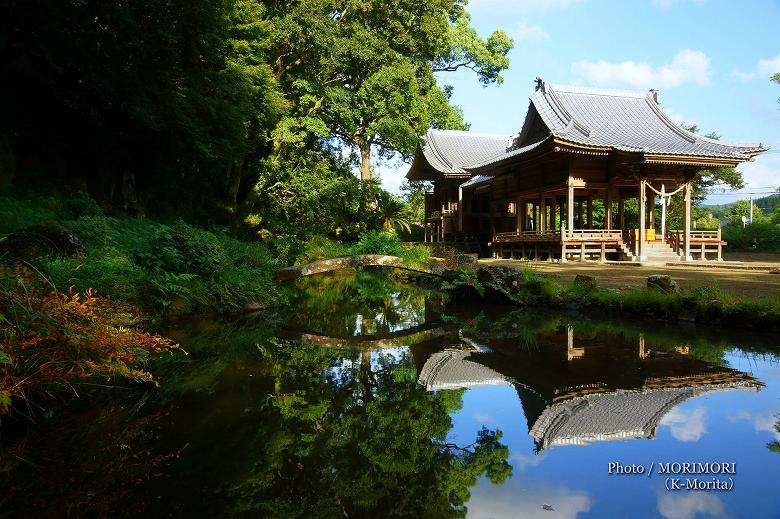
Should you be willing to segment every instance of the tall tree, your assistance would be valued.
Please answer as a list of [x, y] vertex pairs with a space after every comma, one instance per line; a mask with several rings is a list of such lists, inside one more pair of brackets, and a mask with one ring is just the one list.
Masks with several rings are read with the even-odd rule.
[[282, 124], [286, 131], [277, 134], [281, 141], [300, 139], [301, 132], [312, 131], [358, 150], [361, 179], [370, 180], [372, 150], [376, 149], [382, 156], [396, 151], [407, 155], [414, 152], [420, 136], [431, 126], [443, 128], [465, 128], [460, 111], [449, 103], [451, 89], [438, 86], [433, 75], [435, 71], [456, 70], [464, 66], [475, 70], [483, 83], [500, 82], [500, 71], [508, 66], [507, 52], [512, 48], [512, 40], [503, 31], [497, 31], [486, 40], [481, 40], [470, 25], [462, 0], [439, 0], [420, 2], [412, 0], [368, 1], [303, 0], [294, 4], [275, 2], [270, 9], [275, 23], [275, 70], [278, 78], [298, 102], [295, 112]]
[[[700, 171], [692, 185], [692, 200], [696, 206], [700, 205], [715, 186], [724, 185], [734, 189], [742, 189], [745, 185], [744, 178], [742, 173], [734, 168], [723, 167], [704, 170]], [[669, 221], [671, 225], [682, 225], [684, 209], [684, 202], [681, 196], [676, 196], [671, 198], [668, 212]], [[694, 133], [698, 133], [699, 129], [698, 125], [694, 124], [682, 124], [683, 128]], [[709, 132], [705, 137], [718, 140], [721, 136], [713, 132]], [[694, 219], [705, 215], [703, 214], [694, 215]]]

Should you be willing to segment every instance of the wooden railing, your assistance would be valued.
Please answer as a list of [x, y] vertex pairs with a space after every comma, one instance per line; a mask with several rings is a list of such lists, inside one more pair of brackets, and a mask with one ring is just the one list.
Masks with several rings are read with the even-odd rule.
[[568, 242], [573, 241], [604, 242], [619, 242], [623, 239], [621, 230], [603, 229], [584, 229], [566, 230], [565, 228], [560, 231], [547, 231], [543, 232], [535, 231], [506, 232], [496, 233], [493, 242], [534, 242], [543, 241]]
[[563, 237], [564, 241], [621, 241], [623, 238], [621, 230], [609, 229], [586, 229], [576, 230], [578, 229], [569, 230], [563, 229]]
[[[689, 231], [690, 240], [691, 244], [704, 244], [708, 243], [717, 244], [722, 242], [722, 235], [720, 227], [718, 230], [703, 230]], [[681, 253], [685, 246], [685, 234], [683, 230], [668, 230], [666, 234], [666, 241], [673, 249], [676, 253]]]
[[454, 216], [457, 212], [457, 207], [451, 210], [435, 211], [430, 212], [427, 218], [428, 220], [437, 219], [444, 217], [450, 217]]
[[495, 233], [493, 241], [497, 242], [542, 241], [560, 241], [561, 236], [559, 232], [553, 231], [547, 231], [543, 232], [535, 231], [524, 231], [514, 232], [509, 232]]

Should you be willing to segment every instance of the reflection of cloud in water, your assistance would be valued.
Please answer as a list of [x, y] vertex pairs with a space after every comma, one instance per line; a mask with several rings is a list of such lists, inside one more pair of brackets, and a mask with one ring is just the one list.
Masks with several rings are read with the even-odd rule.
[[757, 432], [768, 432], [772, 433], [775, 439], [780, 441], [780, 433], [774, 428], [780, 418], [780, 411], [773, 411], [769, 410], [762, 413], [753, 413], [746, 411], [741, 411], [729, 419], [732, 421], [749, 421]]
[[658, 510], [661, 516], [667, 519], [695, 519], [696, 517], [717, 518], [722, 518], [727, 517], [724, 506], [719, 497], [711, 493], [697, 492], [691, 492], [683, 494], [675, 494], [661, 491], [658, 498]]
[[[515, 477], [499, 488], [483, 479], [472, 492], [473, 497], [467, 504], [469, 518], [486, 518], [497, 519], [506, 518], [575, 519], [579, 514], [590, 511], [592, 499], [586, 491], [572, 490], [563, 486], [554, 486], [526, 478]], [[546, 511], [541, 507], [546, 504], [550, 505], [555, 511]]]
[[694, 442], [699, 440], [707, 431], [705, 419], [706, 409], [700, 407], [689, 411], [677, 408], [671, 410], [664, 416], [660, 423], [661, 425], [669, 427], [672, 436], [679, 441], [684, 442]]
[[539, 466], [546, 456], [547, 452], [546, 450], [540, 454], [531, 454], [513, 453], [510, 457], [510, 462], [517, 468], [522, 470], [526, 467], [534, 467]]
[[479, 415], [474, 415], [472, 418], [477, 422], [484, 424], [498, 424], [498, 422], [493, 416], [489, 415], [481, 415], [477, 414]]

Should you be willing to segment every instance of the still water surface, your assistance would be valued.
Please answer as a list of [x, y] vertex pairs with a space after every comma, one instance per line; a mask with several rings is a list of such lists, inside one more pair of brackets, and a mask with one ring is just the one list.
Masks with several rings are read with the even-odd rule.
[[[780, 517], [780, 363], [777, 336], [669, 326], [504, 307], [469, 307], [446, 302], [435, 292], [397, 281], [382, 272], [363, 271], [305, 279], [295, 287], [290, 308], [274, 319], [256, 317], [228, 323], [196, 322], [176, 325], [168, 331], [191, 355], [162, 359], [153, 367], [162, 387], [153, 391], [115, 391], [112, 397], [77, 405], [30, 431], [24, 439], [5, 440], [0, 516], [135, 515], [193, 517], [243, 516], [256, 517], [526, 517], [559, 518], [662, 517], [670, 519]], [[674, 463], [716, 463], [731, 474], [659, 474], [659, 468], [682, 469]], [[686, 485], [727, 485], [730, 489], [692, 490]]]

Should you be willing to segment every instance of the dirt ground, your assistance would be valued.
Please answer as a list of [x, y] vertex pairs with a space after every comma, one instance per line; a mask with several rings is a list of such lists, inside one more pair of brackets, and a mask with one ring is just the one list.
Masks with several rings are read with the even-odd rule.
[[[565, 283], [571, 282], [578, 273], [594, 276], [601, 287], [614, 288], [625, 288], [645, 286], [647, 277], [653, 274], [666, 274], [678, 282], [683, 289], [690, 289], [701, 286], [714, 287], [740, 296], [755, 297], [780, 296], [780, 274], [773, 274], [765, 270], [751, 270], [731, 268], [718, 268], [690, 266], [639, 266], [570, 261], [564, 264], [524, 262], [516, 260], [480, 260], [480, 263], [519, 266], [524, 265], [536, 271], [556, 278]], [[780, 268], [780, 254], [724, 253], [724, 259], [731, 261], [740, 261], [747, 265], [769, 265]]]

